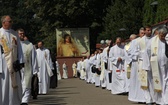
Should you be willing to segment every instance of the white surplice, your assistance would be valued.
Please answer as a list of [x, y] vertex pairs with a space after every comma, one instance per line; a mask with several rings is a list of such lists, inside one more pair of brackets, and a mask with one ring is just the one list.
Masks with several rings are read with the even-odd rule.
[[[94, 64], [98, 70], [99, 66], [100, 68], [100, 58], [101, 58], [100, 54], [99, 54], [95, 55], [96, 60], [95, 58], [94, 62]], [[95, 86], [98, 87], [100, 86], [100, 75], [99, 75], [96, 73], [94, 73]]]
[[141, 87], [140, 82], [138, 78], [138, 55], [139, 53], [138, 42], [140, 38], [136, 38], [138, 39], [134, 39], [131, 43], [130, 47], [128, 51], [128, 55], [132, 60], [131, 70], [130, 81], [130, 85], [128, 97], [128, 100], [135, 102], [145, 102], [144, 92]]
[[93, 78], [94, 73], [92, 73], [92, 68], [95, 57], [93, 56], [92, 55], [89, 59], [88, 64], [89, 62], [89, 71], [87, 73], [88, 76], [87, 83], [94, 83], [95, 81]]
[[104, 56], [103, 51], [100, 55], [100, 57], [99, 61], [100, 59], [99, 63], [101, 70], [100, 78], [101, 86], [102, 88], [106, 88], [106, 83], [107, 85], [105, 76], [106, 75], [105, 72], [105, 65], [103, 60], [104, 58]]
[[133, 60], [129, 57], [131, 56], [128, 56], [128, 51], [130, 47], [131, 42], [129, 42], [126, 46], [125, 44], [124, 50], [125, 56], [124, 69], [126, 73], [126, 78], [127, 76], [126, 81], [126, 92], [129, 92], [130, 83], [130, 79], [127, 75], [129, 74], [127, 74], [128, 72], [127, 68], [128, 70], [128, 66], [132, 66], [130, 65], [132, 61]]
[[84, 69], [85, 67], [85, 72], [86, 74], [85, 73], [86, 82], [89, 83], [88, 79], [89, 79], [90, 68], [89, 59], [87, 57], [84, 61], [85, 62]]
[[[22, 94], [21, 77], [20, 73], [19, 72], [21, 71], [15, 72], [16, 76], [17, 88], [13, 88], [12, 85], [11, 75], [10, 75], [6, 60], [4, 56], [4, 53], [2, 56], [2, 61], [3, 61], [2, 63], [3, 67], [1, 75], [0, 73], [1, 77], [1, 81], [2, 93], [1, 91], [2, 97], [1, 96], [2, 100], [2, 104], [0, 105], [19, 105], [21, 104]], [[6, 30], [2, 28], [0, 30], [0, 34], [5, 36], [7, 39], [7, 44], [11, 47], [9, 48], [17, 47], [17, 58], [21, 64], [22, 62], [23, 64], [23, 54], [21, 46], [19, 37], [18, 36], [17, 32], [13, 31], [15, 30], [9, 29], [11, 30]], [[15, 42], [15, 45], [11, 45], [14, 44], [12, 41], [16, 41]], [[0, 39], [1, 41], [1, 37]]]
[[[158, 45], [157, 59], [158, 59], [159, 72], [158, 76], [159, 75], [161, 82], [162, 92], [155, 92], [155, 102], [158, 104], [163, 105], [167, 105], [168, 103], [168, 98], [167, 100], [168, 94], [168, 59], [165, 55], [165, 43], [159, 40]], [[152, 71], [151, 66], [150, 59], [152, 55], [151, 54], [151, 46], [153, 46], [153, 43], [149, 42], [143, 57], [144, 60], [143, 65], [143, 69], [145, 70]], [[155, 38], [156, 37], [158, 36], [155, 36], [155, 37], [151, 39], [151, 40]]]
[[83, 80], [86, 80], [86, 73], [85, 68], [86, 62], [83, 60], [81, 63], [81, 71], [80, 69], [81, 73], [81, 74], [80, 78]]
[[60, 66], [58, 62], [59, 61], [56, 61], [56, 65], [57, 75], [57, 80], [61, 80], [61, 75], [60, 70]]
[[[148, 89], [143, 89], [146, 102], [145, 100], [146, 103], [151, 103], [155, 102], [154, 97], [154, 91], [153, 87], [154, 89], [153, 84], [152, 71], [146, 71], [147, 73], [147, 79]], [[139, 63], [139, 64], [142, 63], [142, 65], [144, 61], [143, 58], [146, 47], [150, 42], [151, 37], [147, 37], [146, 35], [144, 36], [140, 39], [138, 43], [139, 51], [138, 57]], [[142, 42], [145, 46], [145, 49], [140, 47], [143, 47], [141, 46]], [[139, 65], [139, 69], [138, 67], [139, 70], [143, 67]]]
[[[3, 68], [2, 63], [3, 62], [2, 59], [2, 52], [0, 47], [0, 105], [2, 105], [2, 82], [1, 84], [2, 72]], [[1, 48], [1, 44], [0, 46]]]
[[35, 49], [33, 45], [33, 44], [28, 41], [21, 41], [21, 45], [23, 50], [25, 65], [24, 63], [24, 69], [23, 67], [21, 71], [22, 79], [22, 90], [23, 88], [22, 92], [23, 90], [22, 94], [23, 92], [22, 97], [22, 103], [28, 103], [31, 93], [31, 83], [33, 74], [37, 74], [38, 70], [37, 59], [37, 54]]
[[73, 77], [77, 77], [77, 68], [75, 67], [77, 67], [76, 63], [73, 63], [72, 66], [73, 73]]
[[[112, 75], [112, 85], [111, 92], [112, 94], [116, 94], [125, 93], [126, 91], [126, 76], [124, 68], [124, 46], [120, 45], [121, 46], [116, 45], [114, 46], [110, 49], [111, 51], [111, 56], [110, 60], [113, 64]], [[123, 60], [120, 62], [118, 62], [118, 59], [119, 57]]]
[[62, 66], [63, 70], [63, 74], [62, 77], [63, 79], [67, 79], [68, 77], [68, 69], [66, 64], [64, 62]]
[[[104, 83], [106, 84], [104, 84], [107, 90], [111, 90], [111, 85], [109, 81], [109, 70], [104, 67]], [[108, 57], [107, 52], [109, 48], [109, 46], [105, 48], [104, 47], [102, 54], [102, 59], [105, 66], [105, 62], [107, 65], [108, 61]]]
[[50, 61], [50, 55], [48, 55], [49, 50], [44, 48], [42, 49], [39, 48], [36, 50], [37, 54], [37, 58], [39, 69], [38, 75], [39, 81], [39, 94], [47, 94], [48, 90], [49, 90], [50, 82], [50, 76], [53, 76], [48, 72], [52, 72], [50, 66], [51, 68], [51, 64], [49, 63]]

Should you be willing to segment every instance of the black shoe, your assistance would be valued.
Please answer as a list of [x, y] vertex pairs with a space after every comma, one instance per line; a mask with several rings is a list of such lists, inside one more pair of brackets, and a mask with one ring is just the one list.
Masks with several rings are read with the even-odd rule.
[[146, 105], [154, 105], [151, 103], [146, 103]]
[[27, 103], [23, 103], [20, 105], [29, 105]]
[[102, 87], [102, 89], [106, 89], [106, 87]]
[[138, 102], [138, 104], [146, 104], [146, 102]]
[[33, 99], [36, 100], [38, 98], [34, 96], [33, 95]]

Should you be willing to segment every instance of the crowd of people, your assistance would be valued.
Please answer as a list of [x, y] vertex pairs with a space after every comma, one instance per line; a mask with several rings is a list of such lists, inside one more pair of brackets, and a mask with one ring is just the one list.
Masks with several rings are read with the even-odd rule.
[[0, 81], [0, 105], [28, 105], [29, 99], [32, 96], [33, 99], [37, 99], [37, 95], [40, 94], [47, 94], [47, 93], [49, 89], [50, 77], [53, 76], [53, 66], [50, 55], [50, 51], [43, 46], [45, 44], [41, 41], [38, 42], [38, 47], [36, 48], [28, 39], [25, 34], [25, 31], [21, 28], [16, 31], [12, 29], [11, 29], [13, 21], [9, 15], [6, 15], [1, 17], [2, 28], [0, 28]]
[[[162, 26], [157, 28], [152, 36], [152, 30], [151, 26], [146, 26], [139, 30], [139, 37], [134, 34], [130, 35], [130, 41], [125, 44], [122, 43], [122, 39], [120, 37], [116, 38], [116, 42], [114, 44], [110, 39], [106, 48], [97, 49], [94, 53], [89, 56], [85, 58], [84, 57], [76, 63], [75, 61], [72, 66], [73, 73], [73, 77], [78, 77], [82, 80], [86, 80], [86, 83], [95, 85], [95, 87], [101, 87], [108, 90], [113, 94], [121, 94], [128, 95], [128, 100], [135, 102], [142, 103], [149, 105], [156, 103], [158, 105], [168, 105], [168, 41], [168, 31], [167, 27]], [[11, 27], [13, 22], [10, 16], [6, 15], [1, 17], [2, 27], [0, 30], [0, 95], [0, 105], [28, 105], [29, 99], [32, 94], [33, 99], [37, 99], [37, 94], [47, 94], [49, 89], [50, 83], [50, 78], [53, 74], [54, 67], [50, 56], [50, 51], [44, 47], [44, 43], [41, 41], [38, 42], [38, 47], [36, 48], [28, 39], [25, 34], [25, 31], [21, 28], [16, 31], [12, 30]], [[63, 72], [63, 78], [67, 80], [68, 76], [66, 61], [62, 64]], [[57, 75], [59, 81], [61, 78], [59, 64], [56, 60]]]
[[144, 26], [139, 31], [139, 35], [134, 34], [130, 35], [130, 41], [125, 44], [122, 43], [122, 39], [120, 37], [116, 38], [116, 42], [114, 43], [109, 39], [108, 45], [104, 48], [97, 49], [94, 53], [89, 56], [78, 61], [76, 65], [74, 63], [72, 66], [73, 70], [77, 70], [77, 72], [74, 71], [73, 74], [74, 77], [80, 74], [79, 78], [82, 80], [86, 80], [86, 83], [95, 85], [95, 87], [100, 87], [104, 89], [110, 90], [112, 94], [117, 94], [128, 95], [128, 100], [134, 102], [150, 105], [156, 104], [157, 105], [168, 105], [168, 47], [168, 32], [167, 27], [162, 26], [157, 28], [155, 31], [155, 34], [152, 34], [152, 30], [151, 26]]

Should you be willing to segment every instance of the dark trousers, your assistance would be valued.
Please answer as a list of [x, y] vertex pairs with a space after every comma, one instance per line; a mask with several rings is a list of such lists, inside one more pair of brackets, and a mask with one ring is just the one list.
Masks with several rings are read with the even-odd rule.
[[32, 79], [31, 88], [31, 93], [33, 97], [33, 99], [37, 99], [37, 97], [39, 89], [38, 83], [39, 81], [37, 75], [33, 75]]

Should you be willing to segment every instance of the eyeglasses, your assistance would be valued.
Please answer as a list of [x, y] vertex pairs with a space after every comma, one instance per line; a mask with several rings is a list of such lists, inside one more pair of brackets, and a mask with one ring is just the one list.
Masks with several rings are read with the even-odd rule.
[[24, 35], [24, 33], [17, 33], [20, 35]]

